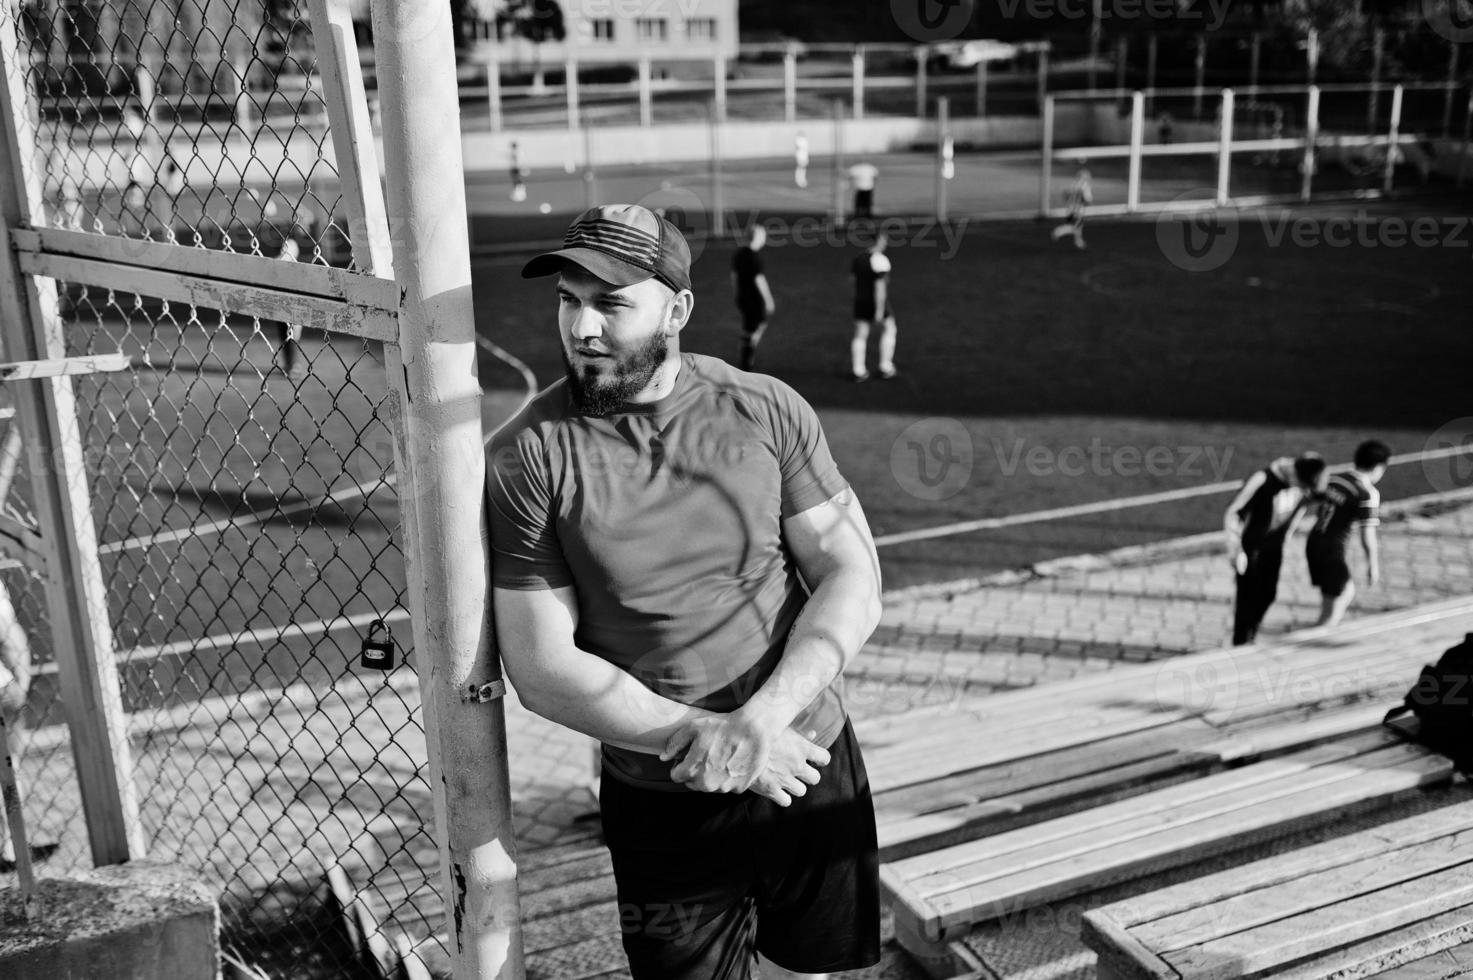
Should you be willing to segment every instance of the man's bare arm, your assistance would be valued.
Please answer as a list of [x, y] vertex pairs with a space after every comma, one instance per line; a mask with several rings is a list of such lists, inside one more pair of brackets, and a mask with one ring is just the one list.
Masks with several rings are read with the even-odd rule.
[[[671, 700], [651, 690], [627, 672], [576, 645], [577, 608], [575, 591], [570, 588], [528, 591], [493, 589], [493, 599], [498, 645], [506, 672], [524, 705], [534, 713], [611, 745], [654, 755], [660, 754], [677, 731], [698, 721], [720, 719], [726, 716]], [[770, 765], [766, 764], [749, 788], [785, 806], [819, 780], [817, 768], [828, 761], [829, 753], [792, 732], [786, 733]]]
[[688, 749], [685, 761], [672, 772], [673, 777], [702, 789], [740, 791], [742, 778], [762, 769], [768, 745], [835, 679], [872, 633], [880, 617], [880, 573], [874, 545], [862, 508], [852, 491], [847, 489], [830, 500], [783, 521], [783, 534], [811, 593], [790, 634], [784, 653], [773, 673], [748, 702], [717, 722], [702, 722], [688, 726], [673, 743]]

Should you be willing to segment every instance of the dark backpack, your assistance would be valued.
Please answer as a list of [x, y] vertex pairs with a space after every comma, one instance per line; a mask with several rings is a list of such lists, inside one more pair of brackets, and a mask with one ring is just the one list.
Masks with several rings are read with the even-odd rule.
[[1404, 702], [1387, 713], [1386, 722], [1410, 711], [1420, 722], [1419, 742], [1450, 758], [1459, 771], [1473, 776], [1473, 633], [1468, 633], [1462, 643], [1447, 650], [1435, 664], [1424, 666], [1416, 683], [1405, 697]]

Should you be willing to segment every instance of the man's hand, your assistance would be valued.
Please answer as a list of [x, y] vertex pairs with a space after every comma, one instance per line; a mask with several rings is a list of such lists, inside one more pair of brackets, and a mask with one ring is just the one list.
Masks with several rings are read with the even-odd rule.
[[1367, 570], [1367, 583], [1368, 587], [1373, 588], [1379, 584], [1380, 578], [1380, 569], [1375, 565], [1370, 565]]
[[672, 779], [701, 792], [739, 793], [751, 789], [785, 806], [819, 780], [817, 766], [828, 763], [828, 752], [788, 728], [774, 735], [737, 712], [723, 716], [703, 718], [688, 723], [671, 737], [660, 757], [666, 762], [684, 756], [672, 770]]
[[[789, 806], [794, 798], [806, 795], [807, 788], [818, 784], [821, 777], [819, 767], [826, 766], [830, 759], [830, 753], [792, 729], [785, 729], [774, 745], [768, 767], [751, 786], [751, 791], [785, 807]], [[808, 736], [814, 736], [817, 732], [810, 732]]]

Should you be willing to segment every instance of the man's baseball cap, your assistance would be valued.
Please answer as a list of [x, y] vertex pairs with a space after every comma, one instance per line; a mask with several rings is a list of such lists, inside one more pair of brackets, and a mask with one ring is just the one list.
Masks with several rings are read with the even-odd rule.
[[564, 262], [573, 262], [604, 281], [622, 287], [654, 278], [677, 292], [691, 288], [689, 246], [681, 232], [669, 221], [647, 208], [636, 204], [614, 204], [590, 208], [576, 218], [565, 233], [562, 249], [537, 255], [522, 268], [522, 278], [537, 278], [561, 273]]

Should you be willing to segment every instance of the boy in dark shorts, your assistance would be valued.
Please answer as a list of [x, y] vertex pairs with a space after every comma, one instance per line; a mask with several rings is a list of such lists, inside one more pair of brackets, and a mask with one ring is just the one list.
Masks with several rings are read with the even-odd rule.
[[747, 243], [733, 254], [732, 281], [735, 302], [741, 317], [743, 335], [739, 365], [745, 372], [754, 368], [756, 350], [767, 328], [769, 318], [775, 310], [775, 304], [759, 253], [765, 245], [767, 235], [763, 225], [755, 222], [748, 233]]
[[1324, 486], [1325, 462], [1317, 453], [1306, 453], [1295, 459], [1282, 456], [1248, 478], [1225, 514], [1224, 522], [1228, 555], [1237, 577], [1232, 644], [1241, 645], [1253, 642], [1260, 624], [1276, 597], [1284, 544], [1303, 512], [1306, 495], [1318, 492]]
[[1380, 578], [1377, 532], [1380, 497], [1376, 485], [1384, 476], [1391, 453], [1384, 443], [1370, 439], [1356, 448], [1353, 462], [1354, 470], [1331, 477], [1325, 492], [1317, 502], [1318, 516], [1305, 544], [1311, 582], [1320, 590], [1322, 598], [1321, 615], [1316, 625], [1333, 626], [1338, 624], [1352, 601], [1356, 591], [1349, 565], [1347, 552], [1352, 531], [1358, 528], [1367, 563], [1366, 580], [1368, 587], [1375, 587]]
[[601, 815], [612, 858], [623, 942], [634, 980], [748, 980], [759, 955], [763, 980], [818, 977], [875, 964], [879, 957], [879, 883], [874, 813], [863, 760], [845, 709], [841, 674], [879, 619], [879, 567], [863, 509], [835, 464], [813, 408], [784, 383], [679, 348], [680, 333], [694, 310], [688, 245], [673, 224], [637, 204], [590, 208], [569, 227], [562, 249], [532, 258], [522, 275], [556, 277], [557, 319], [566, 372], [496, 433], [488, 449], [488, 515], [495, 628], [508, 677], [528, 709], [602, 742]]
[[851, 379], [857, 382], [868, 381], [867, 358], [868, 339], [873, 324], [880, 323], [881, 333], [878, 342], [878, 369], [881, 380], [893, 379], [897, 373], [894, 361], [897, 337], [897, 325], [891, 302], [891, 278], [892, 266], [886, 254], [888, 240], [884, 231], [877, 231], [875, 240], [867, 251], [853, 260], [850, 272], [854, 290], [853, 316], [854, 330], [851, 342]]

